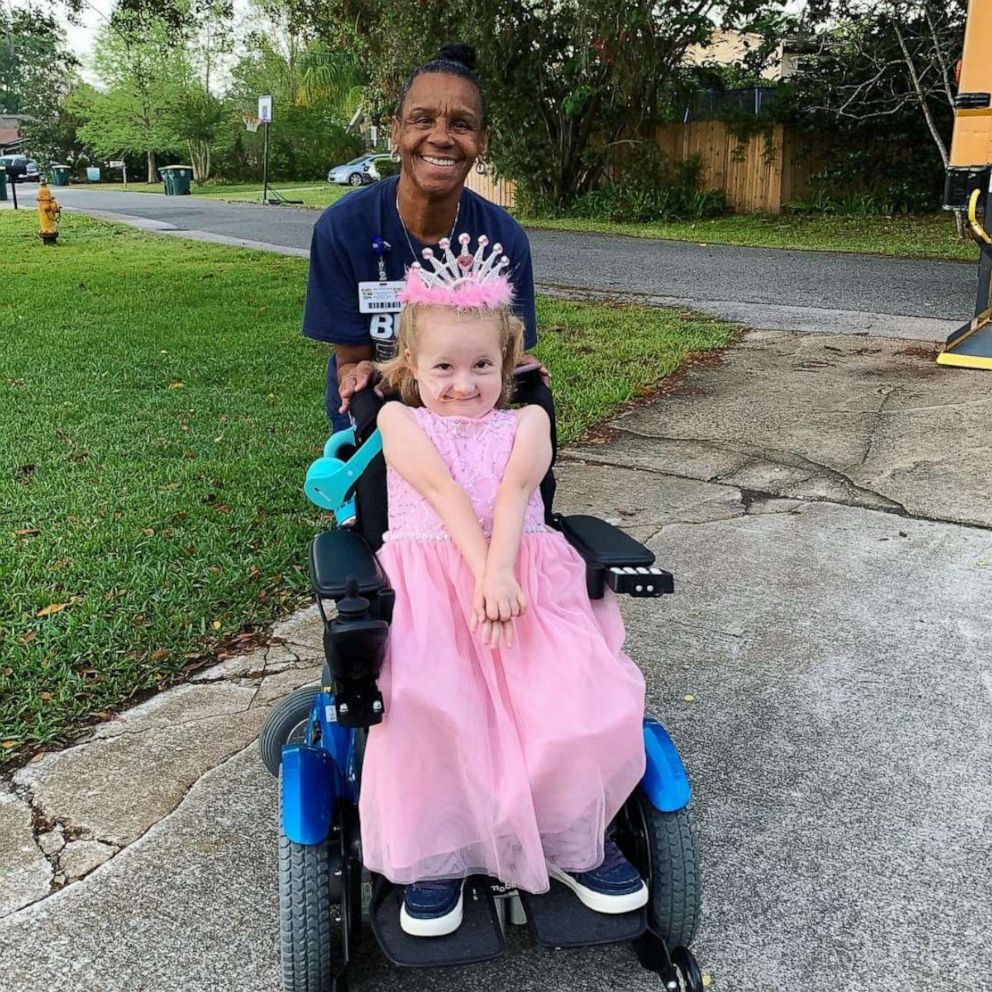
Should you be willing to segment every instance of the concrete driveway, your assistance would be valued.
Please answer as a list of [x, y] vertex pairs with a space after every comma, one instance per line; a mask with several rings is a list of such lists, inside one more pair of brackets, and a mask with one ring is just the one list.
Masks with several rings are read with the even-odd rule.
[[[667, 724], [685, 756], [693, 780], [704, 871], [704, 919], [695, 949], [715, 988], [747, 992], [800, 989], [806, 992], [975, 992], [992, 988], [992, 858], [990, 852], [992, 725], [988, 605], [992, 591], [990, 379], [983, 373], [937, 367], [928, 349], [898, 341], [752, 331], [720, 361], [694, 366], [668, 395], [619, 416], [593, 442], [566, 451], [560, 467], [560, 507], [604, 514], [647, 542], [676, 577], [678, 594], [660, 602], [626, 601], [629, 649], [647, 676], [650, 708]], [[261, 767], [253, 738], [271, 701], [317, 673], [319, 630], [310, 612], [281, 626], [268, 649], [232, 660], [99, 729], [93, 739], [23, 767], [0, 791], [0, 966], [5, 992], [68, 988], [86, 992], [276, 992], [280, 987], [276, 928], [275, 783]], [[515, 988], [519, 992], [658, 990], [625, 947], [551, 954], [535, 949], [517, 932], [504, 959], [484, 969], [437, 973], [403, 972], [386, 966], [370, 940], [359, 955], [354, 987], [379, 990]]]

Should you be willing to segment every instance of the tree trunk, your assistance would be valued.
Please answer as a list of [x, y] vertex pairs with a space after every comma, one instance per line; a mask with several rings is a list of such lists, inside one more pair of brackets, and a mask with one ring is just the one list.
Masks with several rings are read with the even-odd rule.
[[154, 151], [147, 151], [147, 182], [150, 184], [156, 184], [159, 180], [156, 167], [156, 157]]
[[208, 141], [196, 140], [188, 140], [188, 147], [193, 168], [195, 181], [199, 183], [205, 182], [209, 179], [211, 164], [211, 145]]

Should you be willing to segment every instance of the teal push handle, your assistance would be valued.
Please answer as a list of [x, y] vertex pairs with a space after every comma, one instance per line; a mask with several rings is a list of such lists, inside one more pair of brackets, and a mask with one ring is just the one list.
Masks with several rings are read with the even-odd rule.
[[[382, 450], [382, 440], [379, 431], [375, 430], [359, 448], [355, 449], [356, 440], [353, 427], [334, 433], [325, 444], [323, 456], [312, 463], [307, 471], [304, 489], [306, 495], [317, 507], [334, 512], [347, 508], [350, 516], [354, 516], [352, 493], [361, 475], [371, 462]], [[350, 456], [344, 449], [351, 449]]]

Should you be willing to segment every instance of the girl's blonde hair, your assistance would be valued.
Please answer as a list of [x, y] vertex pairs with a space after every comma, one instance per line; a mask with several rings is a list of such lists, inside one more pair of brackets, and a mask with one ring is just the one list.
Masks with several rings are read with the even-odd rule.
[[[404, 404], [416, 407], [423, 406], [410, 357], [416, 355], [417, 324], [424, 311], [435, 308], [421, 304], [406, 304], [400, 314], [396, 356], [388, 361], [375, 364], [383, 378], [383, 383], [387, 390], [397, 393]], [[500, 348], [502, 355], [502, 390], [496, 405], [500, 407], [507, 405], [513, 392], [513, 372], [522, 351], [523, 333], [523, 324], [507, 307], [496, 309], [469, 309], [464, 311], [468, 320], [478, 316], [494, 316], [498, 319]]]

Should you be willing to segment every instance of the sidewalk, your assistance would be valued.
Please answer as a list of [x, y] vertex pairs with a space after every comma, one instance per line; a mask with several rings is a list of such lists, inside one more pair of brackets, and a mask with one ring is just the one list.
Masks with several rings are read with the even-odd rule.
[[[629, 651], [646, 673], [650, 709], [666, 723], [685, 757], [694, 786], [704, 872], [704, 922], [694, 950], [717, 991], [978, 992], [992, 987], [988, 814], [992, 808], [988, 605], [992, 591], [992, 391], [985, 373], [939, 367], [918, 342], [753, 331], [717, 362], [695, 365], [666, 396], [619, 416], [593, 440], [564, 452], [558, 472], [560, 510], [603, 514], [648, 543], [676, 577], [676, 595], [661, 601], [626, 600]], [[278, 991], [279, 979], [275, 861], [276, 788], [252, 742], [269, 704], [318, 673], [319, 628], [311, 611], [277, 628], [272, 646], [206, 673], [98, 730], [91, 741], [28, 765], [0, 787], [0, 968], [6, 992], [67, 987], [83, 992]], [[625, 946], [548, 955], [516, 932], [500, 962], [474, 970], [416, 973], [390, 968], [367, 940], [359, 953], [354, 989], [460, 991], [509, 986], [520, 992], [658, 989]]]

